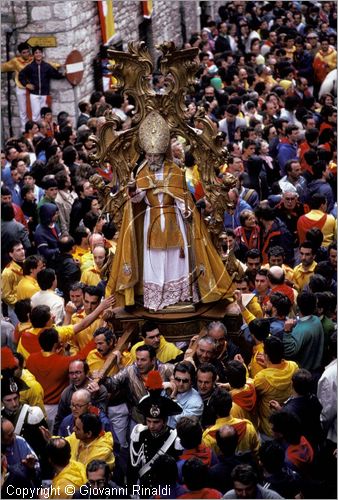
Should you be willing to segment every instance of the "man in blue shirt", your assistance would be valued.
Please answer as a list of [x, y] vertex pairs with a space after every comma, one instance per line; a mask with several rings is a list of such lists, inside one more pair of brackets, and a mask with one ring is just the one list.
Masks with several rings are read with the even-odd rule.
[[293, 159], [298, 159], [298, 148], [297, 141], [298, 143], [299, 130], [296, 125], [288, 125], [286, 128], [286, 140], [279, 144], [278, 149], [277, 160], [280, 167], [280, 173], [282, 177], [286, 175], [286, 169], [285, 169], [287, 161]]
[[252, 211], [252, 207], [245, 201], [240, 197], [239, 192], [237, 188], [232, 188], [234, 189], [229, 190], [229, 198], [235, 205], [235, 209], [233, 210], [228, 209], [224, 214], [224, 229], [234, 229], [241, 225], [239, 217], [241, 212], [246, 209]]

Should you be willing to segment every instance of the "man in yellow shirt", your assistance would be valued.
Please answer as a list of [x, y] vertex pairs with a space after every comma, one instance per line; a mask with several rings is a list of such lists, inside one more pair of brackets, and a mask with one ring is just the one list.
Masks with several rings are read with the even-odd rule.
[[[96, 346], [96, 348], [89, 352], [86, 360], [88, 364], [91, 375], [94, 379], [98, 376], [98, 372], [102, 369], [107, 358], [114, 350], [116, 343], [116, 337], [113, 331], [106, 327], [100, 327], [95, 331], [93, 335]], [[130, 353], [126, 350], [122, 354], [118, 351], [116, 351], [117, 358], [115, 363], [106, 374], [106, 376], [112, 376], [118, 373], [120, 369], [133, 363]]]
[[284, 249], [280, 246], [273, 246], [268, 251], [268, 263], [263, 265], [262, 264], [262, 268], [270, 269], [270, 267], [277, 266], [281, 267], [285, 274], [285, 279], [292, 283], [293, 279], [294, 270], [290, 267], [284, 263], [285, 257], [285, 253]]
[[94, 286], [98, 285], [101, 279], [101, 270], [105, 262], [108, 253], [103, 246], [96, 246], [92, 251], [94, 262], [94, 266], [90, 267], [83, 272], [81, 276], [81, 281], [87, 285]]
[[337, 53], [334, 47], [330, 46], [329, 41], [327, 37], [323, 37], [321, 40], [321, 44], [320, 49], [315, 56], [313, 63], [313, 67], [315, 79], [318, 86], [323, 82], [328, 73], [337, 67]]
[[235, 428], [239, 437], [239, 440], [237, 448], [237, 453], [244, 453], [251, 452], [253, 456], [258, 458], [258, 454], [260, 443], [257, 433], [253, 425], [249, 420], [236, 418], [231, 416], [232, 402], [232, 398], [229, 392], [224, 389], [219, 388], [215, 393], [213, 400], [213, 406], [217, 416], [215, 424], [204, 431], [202, 439], [203, 444], [213, 449], [216, 454], [220, 453], [216, 440], [216, 431], [225, 425], [229, 425]]
[[[89, 353], [86, 360], [90, 370], [91, 375], [94, 379], [98, 376], [98, 372], [102, 369], [107, 358], [114, 350], [116, 343], [116, 337], [113, 331], [106, 327], [102, 327], [94, 332], [94, 340], [96, 344], [96, 348]], [[121, 447], [128, 447], [127, 438], [128, 418], [129, 412], [122, 392], [118, 397], [114, 396], [114, 401], [108, 403], [108, 417], [110, 418], [113, 429]], [[116, 362], [106, 375], [111, 376], [115, 375], [126, 366], [133, 363], [130, 353], [125, 351], [121, 355], [119, 351], [116, 351]]]
[[246, 366], [241, 362], [237, 360], [230, 360], [226, 366], [226, 374], [228, 382], [230, 385], [230, 392], [233, 402], [233, 403], [230, 415], [237, 418], [248, 419], [257, 427], [258, 422], [256, 412], [256, 393], [252, 378], [247, 377], [247, 373]]
[[20, 281], [17, 288], [17, 300], [29, 299], [36, 293], [40, 291], [40, 288], [37, 281], [37, 276], [38, 272], [45, 268], [45, 262], [42, 256], [32, 255], [27, 257], [22, 266], [23, 272], [23, 277]]
[[178, 356], [182, 354], [181, 350], [177, 348], [175, 344], [166, 341], [164, 337], [160, 333], [158, 326], [155, 322], [150, 321], [146, 321], [141, 328], [141, 334], [144, 340], [135, 344], [130, 351], [132, 362], [136, 361], [136, 351], [137, 347], [145, 345], [150, 345], [154, 347], [156, 351], [156, 357], [160, 362], [165, 363], [171, 362], [174, 363], [176, 362]]
[[261, 358], [263, 357], [264, 349], [264, 342], [268, 337], [270, 333], [270, 323], [268, 319], [262, 318], [264, 319], [255, 319], [249, 323], [248, 327], [254, 344], [253, 347], [251, 360], [249, 366], [249, 371], [251, 378], [254, 378], [258, 372], [262, 370], [264, 367], [261, 362]]
[[[94, 459], [104, 460], [108, 464], [111, 471], [113, 470], [115, 463], [115, 457], [113, 451], [114, 440], [111, 432], [106, 432], [102, 430], [102, 425], [99, 417], [92, 413], [84, 413], [75, 419], [74, 432], [64, 439], [70, 444], [71, 458], [73, 460], [79, 462], [85, 466]], [[52, 437], [50, 431], [44, 427], [40, 427], [46, 441]], [[86, 482], [85, 480], [82, 484]]]
[[19, 110], [21, 126], [21, 130], [24, 131], [26, 122], [28, 121], [26, 101], [26, 90], [20, 82], [18, 77], [19, 73], [26, 65], [31, 63], [33, 59], [31, 52], [31, 48], [28, 43], [24, 42], [19, 44], [17, 48], [19, 55], [13, 58], [6, 62], [1, 64], [1, 72], [15, 72], [14, 78], [15, 80], [15, 87]]
[[77, 282], [71, 285], [69, 293], [70, 297], [71, 306], [68, 307], [69, 302], [65, 308], [65, 316], [63, 324], [65, 325], [74, 324], [84, 318], [85, 314], [84, 309], [84, 288], [86, 287], [82, 282]]
[[15, 376], [22, 379], [28, 387], [27, 389], [20, 391], [20, 402], [23, 404], [27, 404], [31, 406], [36, 406], [40, 407], [44, 414], [46, 415], [44, 404], [44, 392], [42, 387], [40, 383], [36, 380], [34, 376], [30, 371], [25, 368], [25, 362], [24, 358], [21, 353], [15, 352], [14, 356], [18, 361], [18, 365], [14, 373]]
[[[74, 325], [79, 323], [90, 314], [97, 308], [102, 298], [102, 294], [99, 289], [95, 286], [86, 286], [83, 290], [83, 310], [75, 311], [71, 318], [71, 324]], [[100, 327], [102, 322], [101, 318], [98, 318], [86, 328], [81, 331], [73, 340], [72, 345], [75, 353], [80, 350], [88, 344], [93, 338], [93, 333]], [[76, 307], [75, 303], [73, 307]]]
[[264, 341], [264, 354], [266, 366], [263, 370], [259, 371], [254, 378], [254, 384], [256, 389], [257, 399], [257, 407], [259, 419], [259, 428], [260, 432], [269, 437], [273, 437], [272, 429], [269, 422], [269, 418], [272, 412], [272, 408], [269, 401], [274, 400], [281, 404], [291, 396], [292, 390], [292, 376], [298, 369], [298, 365], [292, 361], [287, 361], [283, 358], [284, 354], [283, 342], [275, 336], [271, 336]]
[[100, 459], [106, 461], [110, 468], [110, 470], [113, 470], [115, 463], [115, 458], [113, 452], [113, 447], [114, 443], [112, 433], [102, 431], [102, 425], [98, 416], [91, 413], [88, 413], [81, 415], [75, 420], [74, 433], [67, 438], [71, 446], [72, 458], [86, 465], [93, 459]]
[[257, 296], [250, 292], [249, 284], [250, 280], [249, 276], [244, 275], [235, 279], [236, 284], [236, 288], [244, 295], [243, 299], [248, 297], [249, 301], [245, 307], [250, 312], [253, 317], [259, 318], [263, 318], [263, 312]]
[[94, 264], [93, 251], [96, 246], [100, 246], [106, 248], [106, 242], [105, 238], [102, 234], [98, 233], [93, 233], [89, 236], [88, 240], [89, 242], [89, 251], [83, 255], [82, 254], [81, 261], [81, 271], [82, 273], [89, 268], [94, 266]]
[[54, 328], [59, 334], [60, 341], [65, 343], [70, 341], [73, 337], [86, 328], [99, 317], [98, 316], [107, 308], [114, 305], [114, 298], [110, 297], [102, 301], [95, 310], [84, 318], [78, 323], [74, 325], [60, 326], [55, 326], [54, 323], [55, 319], [48, 306], [38, 306], [32, 309], [30, 317], [32, 325], [32, 329], [22, 332], [17, 350], [19, 353], [20, 351], [26, 360], [32, 353], [39, 352], [41, 349], [38, 339], [40, 333], [47, 328]]
[[316, 227], [320, 229], [323, 235], [323, 239], [322, 246], [326, 248], [336, 239], [337, 223], [336, 219], [332, 214], [328, 213], [328, 202], [326, 196], [322, 195], [319, 193], [314, 193], [309, 201], [310, 211], [300, 217], [297, 222], [297, 231], [300, 243], [302, 244], [306, 238], [306, 232], [310, 229]]
[[21, 242], [18, 241], [13, 243], [9, 253], [11, 261], [2, 272], [2, 300], [8, 307], [8, 315], [15, 327], [18, 321], [14, 311], [14, 306], [17, 301], [17, 288], [19, 283], [23, 277], [23, 271], [22, 266], [25, 259], [25, 250]]
[[309, 283], [311, 277], [314, 273], [317, 263], [314, 259], [315, 257], [313, 246], [311, 242], [304, 241], [299, 247], [299, 251], [301, 263], [294, 268], [294, 274], [293, 279], [298, 291], [302, 291], [305, 286]]
[[[46, 496], [46, 498], [58, 499], [65, 499], [72, 498], [73, 494], [84, 484], [86, 483], [86, 470], [85, 465], [71, 459], [71, 448], [69, 442], [63, 438], [50, 438], [46, 446], [46, 452], [49, 460], [55, 472], [55, 475], [52, 480], [50, 495]], [[74, 486], [74, 490], [70, 488]]]
[[20, 338], [23, 331], [30, 329], [32, 326], [30, 320], [30, 314], [32, 309], [30, 299], [21, 300], [16, 302], [14, 309], [16, 315], [19, 321], [15, 327], [13, 335], [14, 344], [17, 346]]
[[84, 227], [85, 228], [78, 227], [74, 232], [73, 236], [74, 238], [75, 244], [73, 248], [72, 254], [73, 258], [79, 262], [82, 267], [82, 259], [86, 254], [90, 254], [91, 251], [89, 245], [89, 238], [90, 232], [88, 228]]

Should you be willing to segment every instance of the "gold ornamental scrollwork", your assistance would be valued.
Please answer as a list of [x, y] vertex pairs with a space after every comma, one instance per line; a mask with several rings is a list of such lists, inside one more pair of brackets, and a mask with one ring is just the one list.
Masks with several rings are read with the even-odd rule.
[[160, 71], [164, 75], [165, 89], [164, 94], [156, 94], [151, 85], [153, 66], [151, 55], [143, 42], [133, 42], [128, 45], [128, 52], [108, 50], [108, 57], [115, 62], [111, 67], [112, 74], [117, 80], [117, 85], [123, 94], [133, 98], [135, 106], [131, 127], [126, 130], [119, 130], [119, 118], [111, 112], [105, 114], [106, 121], [101, 128], [97, 137], [92, 137], [96, 147], [95, 153], [89, 159], [94, 168], [108, 161], [112, 167], [114, 179], [106, 186], [98, 176], [93, 176], [92, 181], [97, 188], [105, 211], [110, 213], [119, 230], [122, 219], [122, 208], [127, 195], [127, 185], [142, 152], [139, 141], [139, 128], [141, 123], [148, 114], [154, 110], [161, 114], [168, 124], [171, 137], [179, 135], [184, 138], [197, 164], [204, 192], [213, 209], [213, 216], [209, 228], [214, 237], [214, 241], [217, 246], [219, 234], [223, 231], [223, 219], [225, 210], [234, 208], [228, 194], [229, 190], [236, 186], [236, 179], [230, 174], [226, 175], [222, 183], [218, 177], [218, 170], [227, 160], [227, 150], [223, 147], [221, 137], [202, 108], [198, 108], [195, 118], [199, 123], [199, 130], [192, 127], [187, 121], [186, 114], [185, 98], [196, 81], [195, 77], [198, 67], [197, 48], [177, 50], [173, 42], [166, 42], [156, 48], [162, 53], [160, 61]]

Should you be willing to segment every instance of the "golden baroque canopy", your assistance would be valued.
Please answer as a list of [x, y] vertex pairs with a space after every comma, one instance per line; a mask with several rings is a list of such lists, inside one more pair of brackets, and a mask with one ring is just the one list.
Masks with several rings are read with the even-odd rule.
[[[115, 223], [119, 229], [122, 219], [122, 208], [127, 196], [127, 185], [130, 180], [132, 172], [143, 150], [154, 153], [159, 144], [151, 144], [149, 131], [153, 130], [156, 119], [163, 132], [162, 143], [160, 149], [164, 150], [164, 146], [170, 138], [179, 135], [185, 139], [197, 164], [204, 191], [213, 208], [213, 218], [209, 228], [217, 238], [223, 229], [224, 210], [232, 206], [227, 192], [236, 185], [236, 179], [229, 173], [222, 184], [217, 177], [217, 168], [226, 163], [227, 151], [222, 145], [221, 135], [216, 131], [210, 119], [206, 116], [204, 108], [198, 108], [195, 119], [199, 121], [200, 130], [193, 128], [188, 122], [186, 115], [185, 97], [195, 82], [195, 75], [199, 64], [197, 59], [198, 49], [192, 48], [177, 50], [173, 42], [166, 42], [156, 48], [162, 52], [159, 69], [165, 78], [165, 93], [157, 94], [150, 85], [153, 69], [153, 62], [150, 54], [143, 42], [131, 42], [128, 46], [128, 52], [109, 50], [108, 55], [114, 62], [112, 72], [123, 94], [133, 98], [135, 105], [131, 128], [127, 130], [118, 130], [119, 118], [110, 111], [105, 114], [106, 121], [100, 130], [98, 137], [94, 136], [92, 138], [96, 144], [96, 153], [91, 156], [91, 162], [95, 168], [107, 161], [112, 165], [114, 177], [110, 185], [106, 186], [98, 175], [93, 176], [92, 181], [98, 188], [105, 206], [105, 210], [110, 212]], [[118, 190], [114, 195], [111, 188], [116, 189], [118, 185]], [[166, 127], [158, 116], [164, 120]]]

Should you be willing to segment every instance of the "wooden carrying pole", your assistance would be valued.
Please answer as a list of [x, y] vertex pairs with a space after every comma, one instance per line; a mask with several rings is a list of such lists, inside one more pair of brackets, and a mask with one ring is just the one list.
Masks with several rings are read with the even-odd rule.
[[[126, 324], [126, 328], [124, 332], [118, 341], [113, 351], [119, 351], [121, 354], [127, 345], [128, 345], [130, 338], [134, 332], [134, 331], [138, 324], [132, 323], [130, 322]], [[111, 352], [107, 357], [104, 364], [102, 368], [99, 372], [99, 376], [94, 381], [98, 382], [103, 378], [104, 378], [109, 371], [116, 362], [116, 356], [115, 352]]]
[[208, 331], [206, 327], [203, 327], [199, 333], [197, 337], [189, 347], [188, 349], [189, 351], [189, 357], [193, 358], [193, 357], [196, 352], [198, 341], [203, 338], [207, 336], [208, 332]]

